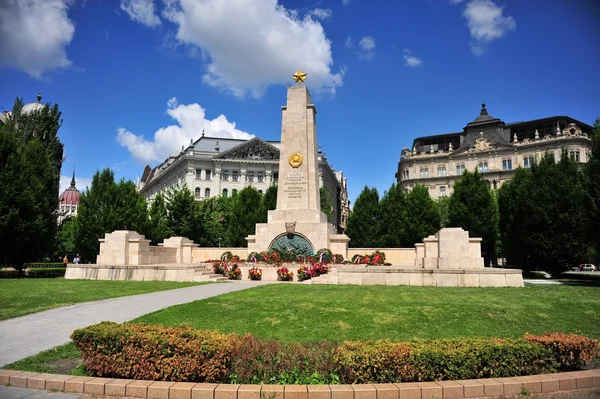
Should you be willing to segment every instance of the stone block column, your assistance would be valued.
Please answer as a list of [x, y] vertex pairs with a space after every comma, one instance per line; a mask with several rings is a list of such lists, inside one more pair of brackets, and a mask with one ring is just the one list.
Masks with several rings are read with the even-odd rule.
[[194, 248], [199, 246], [191, 240], [187, 238], [183, 237], [172, 237], [165, 240], [163, 244], [164, 248], [176, 248], [175, 258], [173, 263], [185, 263], [189, 264], [192, 263], [192, 253]]

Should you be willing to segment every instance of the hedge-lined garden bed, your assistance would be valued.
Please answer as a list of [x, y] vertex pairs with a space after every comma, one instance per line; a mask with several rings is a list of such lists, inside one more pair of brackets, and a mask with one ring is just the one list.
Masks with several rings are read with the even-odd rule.
[[334, 384], [404, 382], [520, 376], [578, 369], [600, 355], [598, 341], [573, 334], [551, 334], [540, 336], [527, 335], [519, 339], [477, 339], [395, 342], [389, 340], [305, 343], [290, 343], [256, 338], [250, 335], [224, 334], [213, 331], [201, 331], [186, 327], [166, 327], [142, 324], [120, 324], [105, 322], [74, 331], [72, 338], [76, 346], [81, 352], [89, 375], [104, 377], [201, 382], [289, 384]]
[[0, 278], [18, 278], [22, 277], [33, 278], [45, 278], [64, 277], [66, 272], [66, 268], [64, 267], [56, 267], [50, 268], [46, 267], [40, 268], [30, 268], [23, 270], [20, 274], [18, 270], [10, 269], [0, 269]]

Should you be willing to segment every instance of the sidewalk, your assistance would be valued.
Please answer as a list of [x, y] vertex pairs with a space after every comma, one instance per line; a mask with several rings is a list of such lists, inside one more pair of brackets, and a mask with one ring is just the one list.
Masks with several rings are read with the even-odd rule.
[[0, 322], [0, 368], [21, 359], [69, 342], [71, 333], [76, 329], [104, 321], [111, 321], [121, 323], [164, 308], [262, 285], [269, 282], [238, 282], [201, 285], [178, 289], [77, 304], [53, 309]]

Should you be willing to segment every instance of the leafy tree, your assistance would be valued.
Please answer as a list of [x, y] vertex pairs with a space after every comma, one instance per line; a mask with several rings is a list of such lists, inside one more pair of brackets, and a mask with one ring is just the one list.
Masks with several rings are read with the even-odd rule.
[[436, 202], [440, 216], [440, 221], [441, 227], [447, 227], [448, 225], [448, 209], [450, 200], [450, 196], [442, 196], [444, 197], [439, 197], [436, 201]]
[[356, 248], [363, 248], [379, 247], [381, 242], [380, 231], [380, 219], [379, 196], [376, 188], [370, 188], [366, 186], [357, 198], [355, 202], [354, 207], [348, 218], [347, 228], [345, 232], [351, 239], [349, 246]]
[[401, 247], [403, 242], [407, 241], [406, 234], [402, 221], [404, 220], [406, 211], [405, 206], [405, 200], [404, 195], [400, 186], [393, 185], [385, 192], [379, 204], [381, 214], [386, 216], [379, 219], [380, 224], [381, 242], [381, 246], [388, 248]]
[[260, 219], [262, 223], [267, 223], [268, 211], [276, 209], [277, 201], [277, 195], [278, 185], [271, 185], [266, 191], [262, 198], [261, 203], [261, 219]]
[[154, 198], [148, 212], [148, 233], [153, 245], [156, 245], [173, 235], [169, 227], [166, 203], [163, 195], [159, 192]]
[[261, 196], [254, 187], [246, 187], [233, 197], [233, 202], [231, 219], [228, 221], [227, 234], [227, 238], [230, 245], [235, 246], [243, 247], [247, 245], [246, 237], [255, 233], [255, 224], [261, 221]]
[[487, 181], [483, 179], [477, 171], [473, 173], [465, 171], [455, 184], [454, 191], [450, 198], [448, 206], [448, 227], [460, 227], [468, 231], [471, 237], [482, 237], [482, 254], [486, 262], [495, 260], [495, 250], [497, 234], [498, 216], [498, 211], [491, 190]]
[[541, 269], [555, 275], [568, 270], [568, 266], [584, 261], [589, 247], [586, 237], [585, 227], [588, 220], [588, 210], [589, 198], [585, 183], [585, 175], [579, 169], [577, 164], [569, 159], [565, 150], [556, 164], [554, 158], [547, 154], [528, 171], [518, 171], [514, 178], [501, 187], [499, 197], [499, 205], [501, 213], [500, 226], [504, 250], [510, 263], [527, 270]]
[[84, 261], [94, 261], [99, 249], [98, 239], [102, 238], [106, 233], [110, 233], [116, 230], [134, 230], [145, 235], [147, 226], [147, 209], [145, 200], [137, 191], [134, 184], [129, 181], [122, 180], [117, 184], [114, 179], [114, 173], [108, 168], [101, 171], [97, 171], [93, 178], [90, 188], [81, 195], [78, 210], [78, 220], [79, 228], [76, 235], [76, 244]]
[[404, 230], [404, 241], [400, 242], [402, 247], [413, 247], [415, 243], [422, 242], [423, 239], [439, 231], [441, 227], [441, 221], [439, 209], [436, 203], [429, 194], [428, 188], [417, 183], [404, 198], [405, 206], [403, 217], [400, 222]]
[[320, 189], [320, 204], [321, 210], [327, 215], [327, 219], [331, 224], [333, 221], [333, 206], [332, 197], [327, 189], [323, 185]]
[[593, 247], [596, 257], [600, 256], [600, 229], [597, 227], [600, 226], [600, 118], [597, 118], [594, 125], [594, 130], [591, 136], [592, 141], [591, 148], [591, 157], [586, 165], [587, 183], [588, 192], [591, 199], [592, 211], [589, 220], [589, 229], [593, 242]]
[[200, 215], [199, 208], [193, 194], [187, 186], [169, 189], [167, 197], [167, 214], [168, 226], [173, 236], [179, 236], [188, 238], [196, 242], [201, 238], [203, 231], [203, 224]]
[[63, 257], [66, 255], [74, 255], [78, 254], [76, 242], [76, 238], [78, 229], [78, 221], [77, 217], [71, 217], [64, 220], [58, 228], [56, 239], [56, 251], [59, 256]]
[[0, 127], [0, 239], [3, 249], [0, 255], [0, 264], [5, 264], [20, 268], [24, 262], [39, 259], [51, 253], [57, 230], [58, 193], [63, 149], [57, 134], [62, 122], [57, 104], [52, 107], [46, 105], [43, 109], [26, 114], [22, 114], [23, 100], [17, 99], [14, 104], [12, 117]]

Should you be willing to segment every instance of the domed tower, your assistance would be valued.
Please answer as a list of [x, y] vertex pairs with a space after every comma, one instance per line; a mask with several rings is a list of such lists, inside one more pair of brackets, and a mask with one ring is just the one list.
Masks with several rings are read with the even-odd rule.
[[66, 219], [77, 215], [77, 210], [80, 199], [81, 194], [76, 187], [75, 176], [75, 172], [73, 172], [73, 176], [71, 182], [70, 187], [68, 188], [60, 195], [59, 200], [58, 223], [60, 224]]
[[27, 115], [32, 113], [36, 111], [41, 111], [45, 106], [45, 105], [41, 103], [42, 96], [41, 93], [38, 93], [37, 98], [37, 102], [27, 103], [29, 104], [24, 105], [21, 111], [21, 115]]

